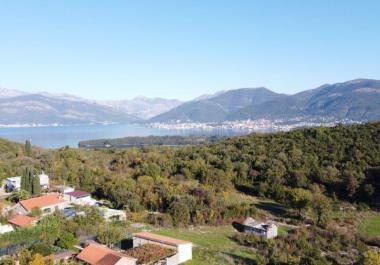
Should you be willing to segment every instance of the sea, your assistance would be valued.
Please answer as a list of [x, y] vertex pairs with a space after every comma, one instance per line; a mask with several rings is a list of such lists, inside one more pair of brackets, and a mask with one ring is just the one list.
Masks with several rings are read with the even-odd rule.
[[48, 148], [58, 148], [68, 146], [73, 148], [77, 148], [80, 141], [86, 140], [103, 139], [118, 138], [130, 136], [149, 136], [153, 135], [157, 136], [172, 135], [178, 135], [187, 136], [191, 135], [220, 136], [230, 136], [247, 134], [248, 132], [244, 130], [214, 129], [183, 129], [179, 130], [175, 129], [164, 129], [148, 127], [141, 124], [109, 124], [105, 125], [101, 124], [93, 124], [89, 125], [52, 126], [32, 127], [22, 127], [0, 128], [0, 138], [3, 138], [22, 143], [29, 139], [33, 145]]

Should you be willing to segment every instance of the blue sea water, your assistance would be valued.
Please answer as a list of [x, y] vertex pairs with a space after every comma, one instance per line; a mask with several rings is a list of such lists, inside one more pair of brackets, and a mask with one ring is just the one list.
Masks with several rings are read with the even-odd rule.
[[244, 134], [247, 132], [241, 131], [234, 131], [221, 129], [209, 130], [196, 129], [184, 130], [173, 130], [152, 128], [137, 124], [119, 124], [103, 125], [98, 124], [94, 125], [62, 126], [30, 127], [16, 128], [0, 128], [0, 138], [4, 138], [22, 143], [27, 140], [31, 141], [33, 145], [48, 148], [57, 148], [67, 146], [74, 147], [78, 147], [78, 141], [87, 140], [109, 138], [117, 138], [129, 136], [145, 136], [156, 135], [160, 136], [167, 135], [210, 135], [227, 136]]

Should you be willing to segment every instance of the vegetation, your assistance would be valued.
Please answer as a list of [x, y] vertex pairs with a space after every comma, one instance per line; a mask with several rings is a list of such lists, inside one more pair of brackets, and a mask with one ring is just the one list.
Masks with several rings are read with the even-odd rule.
[[368, 217], [360, 224], [359, 228], [359, 232], [364, 235], [367, 236], [380, 236], [380, 214], [376, 214]]
[[[118, 150], [111, 149], [91, 150], [64, 148], [53, 150], [32, 149], [29, 157], [23, 145], [0, 141], [0, 177], [24, 174], [23, 188], [33, 194], [35, 190], [29, 176], [32, 169], [47, 172], [53, 182], [70, 184], [110, 203], [114, 207], [128, 212], [128, 220], [135, 222], [148, 222], [157, 227], [165, 227], [160, 233], [192, 241], [197, 245], [192, 264], [337, 264], [364, 263], [374, 259], [366, 244], [380, 247], [378, 216], [368, 211], [368, 207], [378, 208], [380, 200], [380, 123], [369, 123], [364, 125], [301, 129], [285, 133], [269, 134], [255, 134], [223, 140], [210, 144], [176, 147], [153, 146]], [[73, 237], [97, 235], [99, 241], [109, 245], [117, 243], [119, 235], [126, 236], [126, 231], [115, 224], [107, 226], [94, 208], [82, 208], [85, 213], [68, 220], [55, 215], [43, 218], [38, 226], [14, 232], [0, 236], [0, 246], [24, 242], [31, 242], [37, 238], [46, 244], [58, 247], [71, 247]], [[280, 222], [292, 223], [291, 227], [275, 240], [267, 241], [238, 233], [231, 227], [223, 226], [248, 216], [263, 217], [268, 215]], [[359, 226], [360, 214], [366, 211], [368, 218]], [[344, 208], [354, 209], [352, 216], [344, 216]], [[15, 202], [28, 193], [11, 195]], [[188, 227], [193, 225], [197, 228], [191, 231]], [[305, 228], [305, 223], [311, 224], [310, 228]], [[61, 235], [65, 240], [57, 240]], [[255, 200], [252, 195], [261, 199]]]
[[204, 144], [214, 142], [221, 138], [216, 136], [209, 137], [205, 136], [148, 136], [144, 137], [128, 137], [113, 139], [105, 139], [91, 140], [83, 141], [79, 142], [79, 147], [84, 148], [124, 148], [149, 146], [153, 145], [168, 146], [193, 145]]

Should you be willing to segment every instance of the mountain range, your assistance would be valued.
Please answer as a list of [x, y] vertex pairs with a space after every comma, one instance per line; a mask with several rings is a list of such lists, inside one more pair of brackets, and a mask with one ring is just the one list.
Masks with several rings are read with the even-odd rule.
[[98, 101], [86, 99], [66, 94], [54, 94], [43, 92], [35, 93], [31, 93], [15, 90], [0, 88], [0, 125], [31, 124], [63, 124], [67, 125], [72, 124], [111, 123], [136, 122], [155, 116], [181, 104], [182, 102], [178, 100], [174, 100], [158, 98], [150, 98], [140, 97], [131, 100], [109, 101]]
[[347, 119], [358, 121], [380, 120], [380, 81], [368, 79], [358, 79], [341, 83], [323, 85], [315, 89], [304, 91], [293, 95], [279, 94], [272, 91], [266, 88], [247, 88], [232, 90], [206, 98], [185, 103], [167, 112], [150, 119], [150, 122], [219, 122], [231, 120], [266, 119], [292, 119], [302, 117], [321, 119], [328, 117], [338, 120]]
[[0, 125], [29, 124], [78, 124], [101, 123], [146, 122], [217, 122], [253, 119], [293, 119], [301, 117], [306, 119], [317, 118], [332, 118], [337, 120], [348, 119], [356, 121], [365, 121], [380, 120], [380, 80], [357, 79], [341, 83], [323, 85], [317, 88], [305, 91], [292, 95], [280, 94], [263, 87], [257, 88], [244, 88], [219, 92], [213, 95], [204, 95], [186, 103], [175, 99], [152, 98], [140, 97], [130, 100], [98, 101], [86, 99], [66, 94], [34, 93], [5, 89], [0, 89]]

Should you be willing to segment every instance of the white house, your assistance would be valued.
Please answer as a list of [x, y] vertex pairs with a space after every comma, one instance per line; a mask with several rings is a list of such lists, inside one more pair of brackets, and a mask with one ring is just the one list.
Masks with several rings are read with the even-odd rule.
[[43, 215], [49, 214], [54, 212], [57, 210], [62, 210], [65, 208], [66, 204], [61, 195], [60, 195], [56, 193], [51, 193], [46, 195], [38, 197], [20, 201], [20, 202], [16, 204], [13, 210], [14, 213], [22, 215], [26, 215], [32, 211], [32, 209], [36, 208], [40, 209]]
[[92, 199], [90, 194], [86, 192], [78, 190], [75, 190], [75, 191], [64, 193], [64, 198], [66, 202], [74, 204], [83, 205], [93, 205], [97, 202], [96, 201]]
[[[17, 176], [15, 177], [10, 177], [6, 179], [6, 188], [8, 191], [12, 191], [19, 190], [21, 187], [21, 176]], [[44, 189], [48, 189], [49, 187], [49, 176], [43, 173], [42, 171], [42, 174], [38, 175], [40, 182], [41, 188]]]
[[21, 176], [18, 176], [14, 177], [10, 177], [6, 179], [6, 189], [9, 191], [19, 190], [21, 186]]
[[105, 207], [99, 207], [99, 211], [101, 216], [107, 221], [109, 221], [113, 219], [120, 220], [118, 221], [126, 220], [126, 215], [125, 211], [121, 210], [112, 209]]
[[49, 187], [49, 176], [47, 175], [42, 171], [43, 172], [39, 175], [38, 175], [40, 182], [41, 188], [44, 189], [48, 189]]
[[55, 186], [55, 189], [59, 192], [63, 194], [75, 191], [75, 189], [73, 187], [61, 185], [59, 186]]
[[255, 219], [249, 217], [244, 221], [243, 225], [244, 227], [244, 232], [249, 233], [255, 234], [264, 238], [269, 239], [277, 237], [278, 233], [278, 227], [274, 223], [268, 222], [260, 222], [255, 220]]
[[176, 254], [168, 259], [166, 262], [169, 264], [174, 265], [182, 263], [192, 259], [192, 243], [187, 241], [177, 239], [165, 236], [163, 236], [147, 232], [136, 233], [133, 237], [133, 248], [138, 247], [147, 244], [156, 244], [167, 248], [171, 248], [176, 250]]

